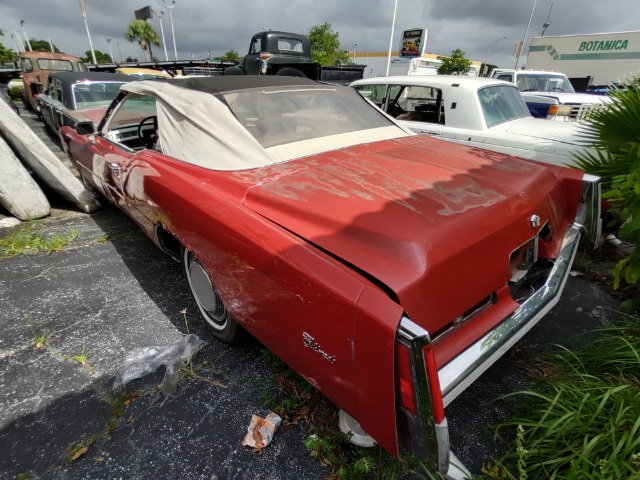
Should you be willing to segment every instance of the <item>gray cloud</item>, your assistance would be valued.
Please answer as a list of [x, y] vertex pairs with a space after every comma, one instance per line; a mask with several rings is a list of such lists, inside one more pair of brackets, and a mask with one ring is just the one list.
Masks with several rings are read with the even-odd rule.
[[[248, 46], [250, 36], [263, 28], [305, 33], [313, 26], [327, 22], [339, 33], [343, 49], [350, 50], [356, 43], [358, 52], [388, 50], [394, 0], [326, 0], [322, 2], [308, 0], [255, 2], [246, 0], [210, 3], [196, 0], [177, 0], [173, 12], [177, 46], [180, 58], [206, 58], [209, 51], [215, 56], [232, 49], [244, 54]], [[522, 39], [533, 1], [486, 0], [471, 2], [467, 0], [399, 0], [393, 49], [397, 48], [400, 31], [408, 28], [421, 27], [429, 29], [427, 51], [445, 55], [460, 47], [472, 59], [483, 61], [491, 45], [491, 62], [508, 68], [514, 64], [513, 52], [515, 44]], [[5, 31], [4, 44], [12, 48], [11, 33], [20, 28], [19, 21], [25, 19], [25, 29], [31, 38], [51, 39], [62, 51], [82, 56], [89, 47], [78, 0], [0, 0], [0, 27]], [[640, 15], [634, 1], [626, 0], [587, 3], [582, 0], [555, 0], [546, 35], [559, 35], [637, 30], [640, 25]], [[88, 12], [88, 22], [95, 49], [108, 52], [106, 38], [112, 38], [111, 46], [117, 61], [119, 55], [143, 58], [138, 46], [125, 40], [123, 34], [136, 9], [149, 5], [158, 13], [165, 11], [163, 23], [168, 52], [171, 59], [173, 50], [168, 10], [162, 0], [85, 0]], [[527, 41], [540, 34], [553, 0], [537, 0]], [[155, 47], [154, 54], [160, 58], [164, 57], [162, 47]], [[160, 33], [159, 19], [153, 18], [152, 25]]]

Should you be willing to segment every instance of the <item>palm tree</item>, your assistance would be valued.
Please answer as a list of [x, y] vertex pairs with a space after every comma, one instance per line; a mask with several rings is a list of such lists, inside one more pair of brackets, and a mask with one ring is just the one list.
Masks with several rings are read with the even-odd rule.
[[597, 150], [597, 154], [583, 154], [577, 156], [576, 163], [582, 170], [601, 176], [605, 189], [611, 189], [613, 180], [629, 174], [640, 153], [640, 131], [638, 127], [640, 123], [640, 78], [618, 88], [614, 87], [609, 94], [613, 102], [591, 112], [585, 123], [581, 124], [582, 136], [586, 145], [593, 147]]
[[[619, 88], [615, 88], [610, 94], [612, 102], [592, 112], [582, 127], [582, 135], [587, 146], [595, 147], [596, 154], [584, 153], [576, 156], [576, 163], [582, 170], [601, 176], [603, 188], [603, 197], [611, 203], [611, 210], [618, 218], [617, 224], [621, 226], [619, 237], [636, 244], [630, 256], [620, 261], [614, 271], [614, 289], [624, 280], [630, 284], [640, 285], [640, 128], [640, 79], [636, 79]], [[635, 291], [638, 298], [624, 303], [622, 308], [635, 309], [640, 307], [640, 291]]]
[[160, 40], [158, 35], [150, 24], [144, 20], [133, 20], [128, 26], [124, 33], [124, 37], [131, 42], [138, 41], [143, 53], [145, 61], [151, 60], [149, 53], [149, 44], [160, 45]]

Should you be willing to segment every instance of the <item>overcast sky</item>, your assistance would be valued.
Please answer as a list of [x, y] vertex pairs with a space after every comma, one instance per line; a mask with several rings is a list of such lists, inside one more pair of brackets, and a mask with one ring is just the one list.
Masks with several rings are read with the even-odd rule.
[[[251, 35], [265, 29], [307, 33], [310, 27], [328, 22], [339, 35], [343, 50], [352, 50], [355, 43], [359, 52], [388, 50], [395, 0], [241, 0], [229, 1], [175, 0], [173, 19], [179, 58], [206, 58], [210, 49], [212, 57], [230, 50], [246, 53]], [[503, 67], [514, 67], [513, 47], [523, 37], [534, 0], [398, 0], [393, 49], [397, 50], [401, 30], [417, 27], [428, 29], [427, 52], [446, 54], [459, 47], [473, 60], [485, 61], [490, 48], [490, 62]], [[8, 48], [14, 48], [12, 33], [20, 30], [20, 20], [24, 20], [24, 28], [30, 38], [49, 39], [62, 51], [81, 56], [90, 48], [78, 0], [0, 0], [0, 27], [6, 33], [1, 40]], [[539, 36], [553, 3], [546, 35], [562, 35], [640, 30], [640, 11], [635, 0], [586, 1], [582, 0], [537, 0], [524, 52], [533, 36]], [[88, 13], [87, 19], [94, 49], [109, 53], [107, 38], [112, 38], [111, 47], [116, 61], [131, 56], [142, 60], [143, 56], [138, 46], [124, 39], [123, 34], [136, 9], [149, 6], [159, 15], [164, 10], [163, 26], [170, 60], [173, 56], [169, 10], [161, 0], [85, 0]], [[154, 55], [164, 60], [163, 47], [154, 47]], [[154, 17], [152, 24], [160, 36], [160, 20]]]

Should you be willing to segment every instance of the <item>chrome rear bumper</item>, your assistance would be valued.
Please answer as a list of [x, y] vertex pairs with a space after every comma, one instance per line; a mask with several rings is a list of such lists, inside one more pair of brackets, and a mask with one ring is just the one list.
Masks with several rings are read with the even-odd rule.
[[544, 286], [535, 293], [512, 314], [506, 318], [495, 328], [489, 332], [448, 363], [439, 369], [439, 379], [445, 407], [453, 400], [525, 335], [558, 301], [566, 282], [581, 237], [582, 225], [573, 224], [567, 231], [558, 257]]

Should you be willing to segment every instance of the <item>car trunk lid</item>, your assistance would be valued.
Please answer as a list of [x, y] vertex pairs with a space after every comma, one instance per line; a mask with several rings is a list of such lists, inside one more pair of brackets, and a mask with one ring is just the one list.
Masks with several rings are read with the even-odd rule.
[[416, 136], [356, 146], [299, 160], [299, 169], [288, 168], [282, 176], [274, 176], [248, 189], [244, 202], [246, 207], [278, 224], [392, 290], [409, 315], [431, 332], [441, 329], [455, 318], [505, 286], [510, 277], [510, 254], [537, 234], [542, 227], [531, 225], [530, 218], [534, 214], [558, 229], [564, 221], [565, 209], [561, 198], [548, 196], [558, 183], [557, 170], [488, 151], [461, 147], [425, 136]]

